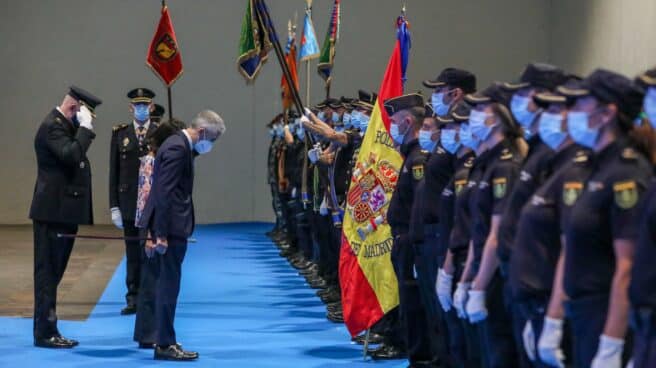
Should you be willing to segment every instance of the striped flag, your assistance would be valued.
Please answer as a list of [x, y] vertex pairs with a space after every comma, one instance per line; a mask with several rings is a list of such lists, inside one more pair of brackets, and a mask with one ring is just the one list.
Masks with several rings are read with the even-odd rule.
[[315, 32], [314, 27], [312, 22], [311, 9], [311, 0], [308, 0], [308, 5], [305, 12], [304, 24], [299, 55], [300, 61], [305, 61], [314, 59], [319, 57], [319, 46], [317, 41]]
[[[296, 88], [298, 90], [299, 86], [297, 68], [297, 61], [296, 32], [296, 25], [292, 26], [291, 21], [289, 23], [288, 39], [285, 50], [285, 60], [288, 66], [291, 77]], [[283, 109], [288, 110], [293, 106], [293, 97], [292, 92], [283, 73], [281, 79], [282, 99]]]
[[333, 8], [331, 13], [331, 17], [328, 29], [321, 52], [317, 68], [319, 74], [326, 82], [329, 85], [331, 81], [332, 74], [332, 70], [334, 63], [335, 51], [335, 47], [339, 38], [341, 7], [340, 0], [334, 0]]
[[345, 323], [352, 337], [369, 328], [399, 303], [398, 285], [391, 261], [391, 254], [393, 239], [390, 227], [385, 221], [391, 197], [396, 185], [399, 170], [403, 162], [400, 154], [396, 151], [389, 135], [390, 119], [382, 103], [387, 99], [402, 95], [409, 53], [410, 39], [407, 22], [404, 16], [400, 16], [397, 21], [397, 40], [384, 75], [365, 136], [359, 152], [351, 181], [344, 220], [339, 270], [343, 309]]

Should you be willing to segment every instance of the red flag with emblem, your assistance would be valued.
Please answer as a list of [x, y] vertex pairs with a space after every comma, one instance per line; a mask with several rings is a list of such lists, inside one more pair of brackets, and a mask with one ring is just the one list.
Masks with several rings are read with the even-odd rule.
[[183, 74], [183, 68], [181, 56], [179, 49], [172, 22], [168, 11], [168, 7], [164, 5], [161, 12], [161, 17], [157, 29], [149, 47], [146, 63], [153, 71], [164, 83], [168, 88]]

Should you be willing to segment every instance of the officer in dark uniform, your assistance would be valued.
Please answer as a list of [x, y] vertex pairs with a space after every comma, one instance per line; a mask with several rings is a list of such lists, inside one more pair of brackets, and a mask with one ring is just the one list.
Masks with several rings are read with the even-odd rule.
[[[399, 307], [402, 335], [407, 350], [410, 363], [412, 367], [431, 366], [432, 357], [428, 334], [428, 325], [425, 311], [423, 307], [416, 278], [414, 272], [414, 255], [413, 244], [409, 236], [410, 220], [417, 186], [424, 176], [427, 153], [422, 151], [417, 138], [425, 116], [424, 100], [421, 95], [416, 93], [401, 96], [384, 101], [384, 106], [390, 118], [390, 135], [404, 158], [395, 190], [392, 196], [387, 215], [394, 239], [391, 257], [393, 266], [398, 280], [400, 302]], [[373, 353], [371, 357], [376, 358], [381, 354]], [[390, 348], [396, 345], [392, 341]]]
[[[642, 214], [633, 267], [629, 295], [632, 307], [632, 323], [634, 347], [633, 356], [634, 368], [644, 368], [656, 366], [656, 269], [653, 262], [656, 258], [656, 183], [652, 182], [645, 198], [644, 210]], [[656, 127], [656, 68], [644, 73], [637, 78], [637, 82], [646, 89], [646, 95], [643, 104], [643, 109], [652, 128]]]
[[513, 367], [517, 360], [510, 319], [504, 303], [504, 283], [498, 268], [498, 260], [496, 254], [498, 227], [501, 215], [506, 207], [510, 193], [518, 176], [520, 164], [523, 159], [521, 152], [521, 132], [508, 109], [509, 94], [502, 90], [500, 83], [495, 83], [480, 93], [467, 95], [464, 99], [473, 106], [469, 119], [471, 131], [481, 142], [482, 146], [490, 155], [480, 155], [486, 159], [486, 169], [470, 199], [472, 219], [472, 246], [473, 256], [467, 265], [468, 269], [463, 274], [464, 281], [469, 281], [471, 276], [475, 275], [468, 296], [466, 311], [469, 321], [477, 327], [482, 337], [483, 356], [485, 365], [489, 367]]
[[[542, 110], [539, 120], [539, 136], [547, 147], [555, 152], [546, 163], [544, 172], [539, 176], [545, 180], [534, 192], [517, 217], [516, 233], [514, 237], [513, 253], [510, 259], [508, 283], [510, 288], [515, 312], [525, 321], [525, 326], [519, 326], [523, 349], [535, 367], [562, 366], [564, 353], [561, 347], [562, 339], [558, 341], [544, 341], [542, 347], [538, 353], [538, 339], [543, 329], [543, 324], [549, 330], [559, 329], [561, 337], [565, 331], [562, 314], [557, 318], [545, 317], [557, 267], [561, 258], [561, 241], [562, 227], [569, 222], [569, 211], [575, 199], [571, 194], [577, 188], [581, 188], [590, 171], [589, 152], [581, 146], [575, 144], [567, 132], [567, 100], [565, 96], [550, 92], [534, 94], [533, 99]], [[513, 193], [518, 193], [517, 187], [528, 185], [520, 180]], [[561, 200], [566, 194], [568, 199], [566, 204]], [[529, 155], [527, 163], [532, 159]]]
[[[139, 236], [139, 229], [135, 226], [136, 206], [137, 199], [140, 158], [148, 153], [149, 149], [146, 143], [146, 136], [157, 128], [156, 124], [150, 121], [150, 112], [154, 109], [152, 98], [156, 95], [151, 90], [144, 88], [136, 88], [127, 92], [127, 96], [130, 100], [130, 110], [133, 115], [133, 121], [129, 124], [119, 124], [113, 127], [110, 150], [109, 191], [109, 198], [112, 220], [116, 227], [123, 229], [125, 238], [134, 238]], [[142, 242], [138, 240], [126, 240], [126, 284], [127, 288], [126, 301], [127, 305], [121, 310], [121, 315], [136, 314], [137, 301], [140, 279], [140, 268], [142, 249]]]
[[441, 71], [439, 75], [433, 80], [423, 80], [423, 86], [433, 89], [431, 100], [431, 105], [436, 116], [446, 116], [458, 102], [462, 101], [465, 95], [474, 92], [476, 88], [476, 78], [474, 74], [466, 70], [450, 67]]
[[162, 105], [158, 104], [154, 104], [154, 108], [152, 112], [150, 114], [150, 121], [159, 125], [159, 124], [165, 113], [165, 109]]
[[29, 217], [33, 220], [34, 240], [34, 320], [33, 333], [35, 346], [49, 348], [71, 348], [78, 345], [77, 341], [65, 338], [60, 333], [57, 327], [56, 304], [58, 285], [64, 274], [74, 243], [74, 238], [60, 238], [58, 234], [76, 235], [79, 224], [93, 224], [91, 182], [91, 169], [86, 153], [95, 137], [92, 124], [95, 107], [101, 104], [101, 100], [81, 88], [72, 86], [59, 107], [55, 107], [45, 118], [38, 129], [34, 142], [38, 171]]
[[278, 161], [277, 152], [279, 148], [281, 140], [279, 133], [279, 121], [282, 115], [278, 115], [267, 125], [271, 139], [268, 152], [267, 161], [267, 182], [271, 188], [272, 206], [276, 218], [276, 222], [274, 227], [271, 231], [267, 232], [267, 236], [271, 237], [276, 243], [280, 243], [284, 237], [284, 231], [282, 211], [278, 194], [277, 179], [277, 165]]

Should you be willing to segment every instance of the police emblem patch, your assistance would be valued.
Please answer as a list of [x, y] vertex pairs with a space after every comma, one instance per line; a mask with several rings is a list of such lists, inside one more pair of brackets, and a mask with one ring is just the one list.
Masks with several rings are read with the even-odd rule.
[[455, 193], [458, 194], [459, 194], [467, 183], [467, 180], [458, 180], [454, 182], [455, 186]]
[[634, 207], [638, 200], [638, 195], [637, 186], [635, 181], [627, 181], [623, 182], [615, 183], [613, 186], [615, 201], [618, 206], [623, 209], [629, 209]]
[[575, 203], [583, 189], [583, 183], [579, 182], [565, 182], [563, 186], [563, 203], [568, 206], [572, 206]]
[[493, 179], [493, 193], [495, 198], [499, 199], [504, 197], [506, 193], [507, 183], [507, 182], [506, 178], [497, 178]]
[[159, 60], [166, 62], [170, 60], [176, 55], [177, 51], [177, 46], [173, 38], [166, 32], [159, 40], [155, 48], [155, 54]]
[[125, 137], [123, 141], [123, 146], [126, 147], [127, 147], [130, 141], [128, 137]]
[[424, 176], [424, 168], [423, 164], [421, 165], [414, 165], [412, 168], [413, 178], [416, 180], [421, 180]]

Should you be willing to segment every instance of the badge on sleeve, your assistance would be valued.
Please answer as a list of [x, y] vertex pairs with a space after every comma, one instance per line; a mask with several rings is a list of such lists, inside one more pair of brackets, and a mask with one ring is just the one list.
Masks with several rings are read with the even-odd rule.
[[126, 147], [127, 147], [130, 141], [128, 137], [125, 137], [123, 141], [123, 146]]
[[424, 165], [422, 164], [418, 165], [414, 165], [412, 168], [412, 171], [414, 179], [417, 180], [421, 180], [424, 176]]
[[571, 206], [575, 203], [578, 198], [584, 187], [582, 182], [565, 182], [563, 186], [563, 201], [566, 206]]
[[458, 194], [459, 194], [467, 183], [467, 180], [465, 179], [461, 180], [456, 180], [454, 184], [455, 184], [455, 193]]
[[493, 181], [493, 193], [495, 198], [499, 199], [504, 197], [506, 193], [507, 183], [507, 181], [505, 177], [501, 177], [503, 178], [494, 178]]
[[614, 183], [613, 188], [615, 201], [618, 206], [623, 209], [628, 209], [633, 208], [636, 204], [638, 200], [638, 195], [637, 186], [635, 181], [626, 181], [622, 182]]

